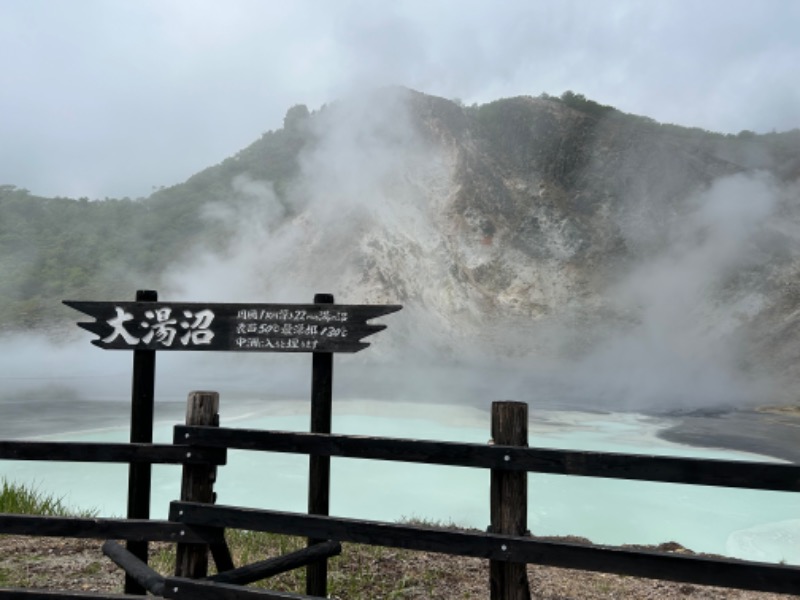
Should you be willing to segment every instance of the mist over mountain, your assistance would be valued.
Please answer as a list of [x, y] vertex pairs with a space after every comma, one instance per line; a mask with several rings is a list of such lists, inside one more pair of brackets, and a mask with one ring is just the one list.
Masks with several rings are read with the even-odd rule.
[[[662, 124], [600, 105], [572, 92], [556, 97], [517, 97], [472, 107], [402, 88], [387, 88], [343, 98], [312, 112], [300, 104], [288, 110], [282, 129], [268, 132], [236, 155], [148, 198], [94, 200], [35, 197], [10, 185], [0, 187], [0, 324], [6, 332], [73, 329], [77, 315], [59, 305], [62, 299], [129, 300], [140, 288], [157, 288], [163, 300], [259, 302], [310, 302], [315, 292], [332, 292], [341, 303], [401, 303], [405, 310], [384, 320], [390, 328], [376, 337], [362, 360], [389, 365], [401, 358], [412, 360], [440, 386], [480, 386], [486, 382], [478, 367], [491, 370], [493, 391], [520, 399], [532, 393], [554, 401], [606, 408], [675, 409], [795, 401], [800, 375], [800, 289], [800, 130], [762, 135], [745, 132], [732, 136]], [[454, 364], [475, 377], [451, 375]], [[399, 374], [394, 384], [401, 389], [410, 384]]]

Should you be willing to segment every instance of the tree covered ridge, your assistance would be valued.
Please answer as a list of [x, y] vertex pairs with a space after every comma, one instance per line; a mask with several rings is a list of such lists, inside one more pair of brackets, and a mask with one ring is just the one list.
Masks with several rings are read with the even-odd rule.
[[[71, 322], [75, 317], [60, 305], [62, 299], [132, 299], [135, 289], [157, 287], [167, 267], [197, 247], [224, 249], [235, 232], [224, 221], [206, 218], [205, 208], [213, 204], [232, 206], [248, 201], [233, 184], [239, 177], [269, 183], [286, 216], [300, 210], [291, 192], [299, 176], [302, 151], [316, 144], [318, 134], [312, 125], [327, 108], [312, 113], [302, 104], [288, 110], [283, 128], [269, 132], [233, 156], [190, 177], [186, 182], [157, 190], [147, 198], [102, 200], [39, 197], [11, 185], [0, 186], [0, 329], [23, 329]], [[616, 193], [623, 158], [649, 151], [697, 159], [698, 169], [710, 169], [708, 175], [769, 167], [781, 179], [793, 181], [800, 177], [800, 129], [785, 133], [725, 135], [659, 123], [645, 117], [629, 115], [569, 91], [558, 98], [548, 96], [511, 98], [470, 106], [410, 91], [406, 92], [414, 125], [427, 137], [445, 136], [459, 145], [469, 139], [492, 159], [461, 173], [474, 202], [495, 203], [511, 202], [490, 179], [537, 170], [565, 190], [578, 190], [574, 197], [583, 200], [568, 209], [580, 212], [592, 204], [598, 182], [586, 178], [586, 165], [600, 161], [606, 168], [603, 193]], [[505, 224], [498, 222], [483, 223], [486, 236]], [[523, 226], [518, 236], [521, 245], [534, 243]]]
[[87, 198], [39, 197], [12, 185], [0, 185], [0, 330], [24, 329], [62, 323], [75, 317], [60, 305], [61, 299], [132, 299], [135, 289], [156, 287], [160, 276], [168, 265], [196, 246], [222, 248], [232, 232], [226, 230], [224, 224], [204, 218], [203, 207], [213, 203], [234, 203], [241, 200], [231, 186], [231, 181], [240, 174], [273, 182], [276, 193], [280, 196], [296, 174], [298, 154], [308, 138], [301, 128], [291, 125], [280, 130], [267, 132], [257, 141], [234, 156], [196, 174], [183, 183], [156, 191], [150, 197], [133, 200], [129, 198], [91, 201]]

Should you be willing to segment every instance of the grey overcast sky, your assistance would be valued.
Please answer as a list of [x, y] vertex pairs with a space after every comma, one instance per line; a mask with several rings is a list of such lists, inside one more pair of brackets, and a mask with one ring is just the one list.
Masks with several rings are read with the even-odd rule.
[[148, 195], [155, 186], [172, 185], [242, 149], [266, 131], [279, 128], [288, 107], [303, 102], [312, 110], [356, 88], [399, 84], [470, 104], [519, 95], [559, 94], [569, 89], [605, 104], [662, 121], [723, 132], [787, 130], [800, 127], [800, 0], [791, 0], [196, 0], [0, 0], [0, 184], [13, 184], [38, 194], [97, 198]]

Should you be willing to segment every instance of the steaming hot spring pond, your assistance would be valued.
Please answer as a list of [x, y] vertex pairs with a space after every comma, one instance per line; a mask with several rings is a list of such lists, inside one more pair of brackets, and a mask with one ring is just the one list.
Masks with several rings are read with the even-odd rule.
[[[576, 535], [604, 544], [655, 544], [674, 540], [692, 550], [754, 560], [800, 564], [800, 522], [797, 497], [790, 493], [537, 474], [529, 475], [529, 529], [536, 535]], [[485, 529], [489, 520], [489, 472], [484, 470], [338, 458], [331, 459], [331, 515], [393, 521], [410, 517]], [[540, 447], [744, 460], [775, 461], [771, 458], [739, 452], [688, 447], [658, 439], [657, 432], [671, 423], [635, 414], [596, 414], [577, 412], [531, 411], [530, 445]], [[334, 407], [334, 433], [485, 443], [489, 439], [490, 414], [475, 408], [336, 400]], [[216, 489], [220, 504], [303, 512], [305, 508], [308, 458], [298, 455], [229, 450], [228, 465], [220, 467]], [[0, 476], [63, 498], [69, 506], [96, 509], [100, 516], [123, 516], [126, 504], [127, 466], [15, 461], [0, 461]], [[296, 431], [308, 431], [308, 404], [303, 402], [237, 403], [223, 405], [221, 426]], [[128, 422], [122, 418], [101, 429], [82, 431], [66, 420], [46, 435], [35, 435], [35, 426], [15, 429], [27, 438], [70, 441], [128, 441]], [[153, 466], [153, 517], [166, 518], [169, 502], [179, 497], [180, 467]], [[157, 422], [153, 441], [168, 443], [172, 437], [172, 426], [183, 419], [178, 406], [169, 417]], [[29, 411], [29, 420], [39, 419], [47, 410]], [[3, 406], [5, 416], [13, 407]]]

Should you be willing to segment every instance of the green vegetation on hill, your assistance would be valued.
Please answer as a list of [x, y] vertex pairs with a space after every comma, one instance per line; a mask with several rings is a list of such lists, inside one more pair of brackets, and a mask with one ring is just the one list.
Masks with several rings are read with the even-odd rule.
[[156, 287], [166, 267], [201, 243], [206, 248], [222, 247], [233, 232], [226, 230], [224, 223], [204, 218], [204, 207], [214, 203], [233, 204], [243, 199], [232, 184], [236, 177], [245, 174], [252, 179], [272, 182], [277, 199], [282, 199], [288, 186], [297, 173], [299, 152], [310, 136], [304, 123], [309, 111], [302, 106], [290, 109], [284, 129], [266, 133], [257, 141], [234, 156], [189, 178], [185, 183], [162, 189], [143, 199], [110, 199], [102, 200], [39, 197], [12, 185], [0, 185], [0, 330], [23, 329], [61, 324], [74, 320], [74, 314], [60, 305], [62, 299], [132, 299], [136, 289]]
[[[165, 269], [198, 248], [223, 249], [236, 233], [224, 220], [208, 218], [208, 206], [220, 204], [233, 208], [242, 202], [278, 202], [281, 214], [289, 216], [301, 210], [292, 188], [300, 174], [300, 153], [316, 141], [315, 114], [300, 104], [288, 110], [281, 129], [269, 132], [237, 154], [190, 177], [186, 182], [156, 191], [149, 198], [92, 200], [38, 197], [12, 185], [0, 185], [0, 331], [64, 325], [74, 320], [74, 313], [60, 305], [62, 299], [132, 299], [136, 289], [158, 288]], [[471, 191], [467, 201], [490, 207], [496, 216], [511, 200], [504, 179], [526, 180], [531, 172], [563, 191], [550, 197], [550, 202], [571, 202], [567, 210], [590, 211], [600, 197], [622, 195], [634, 177], [641, 177], [640, 158], [661, 166], [660, 157], [677, 158], [697, 169], [698, 177], [709, 180], [721, 174], [759, 168], [766, 163], [782, 179], [792, 181], [800, 177], [800, 131], [759, 135], [748, 132], [727, 136], [671, 125], [662, 125], [645, 117], [628, 115], [569, 91], [557, 99], [548, 96], [511, 98], [471, 107], [407, 91], [417, 128], [431, 140], [442, 136], [480, 146], [488, 161], [461, 165], [462, 189]], [[536, 219], [513, 235], [522, 246], [536, 244]], [[241, 187], [243, 180], [272, 190], [262, 197]], [[499, 220], [482, 224], [488, 237], [502, 224]], [[587, 165], [593, 165], [596, 174], [588, 176]], [[684, 190], [672, 189], [673, 196]]]
[[159, 211], [152, 210], [148, 201], [114, 200], [91, 202], [85, 199], [43, 198], [31, 195], [27, 191], [4, 186], [0, 191], [0, 313], [0, 327], [25, 328], [46, 325], [48, 318], [60, 314], [59, 302], [64, 298], [130, 297], [139, 279], [145, 281], [143, 274], [157, 274], [165, 263], [165, 258], [178, 251], [198, 228], [199, 219], [177, 203]]

